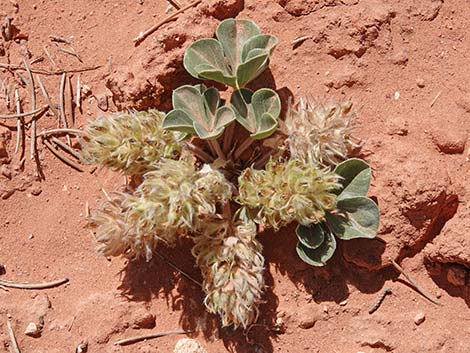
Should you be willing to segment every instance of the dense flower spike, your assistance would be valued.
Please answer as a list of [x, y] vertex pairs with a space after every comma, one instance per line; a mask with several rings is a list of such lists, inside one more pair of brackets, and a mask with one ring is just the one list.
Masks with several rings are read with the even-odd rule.
[[201, 270], [204, 280], [203, 287], [206, 294], [205, 304], [209, 311], [220, 315], [223, 326], [229, 326], [246, 328], [256, 320], [258, 315], [258, 308], [264, 288], [263, 272], [264, 268], [264, 259], [261, 253], [262, 249], [261, 245], [256, 239], [256, 227], [253, 222], [241, 224], [235, 226], [229, 222], [213, 216], [203, 221], [201, 233], [194, 238], [195, 244], [192, 251]]
[[122, 113], [100, 117], [88, 125], [85, 136], [81, 140], [83, 159], [91, 164], [101, 164], [116, 170], [121, 170], [128, 175], [140, 175], [151, 169], [153, 164], [164, 158], [177, 158], [182, 148], [177, 144], [177, 135], [173, 132], [162, 129], [164, 115], [156, 110], [150, 110], [146, 112], [136, 112]]
[[286, 162], [277, 162], [272, 160], [267, 163], [265, 170], [258, 170], [251, 168], [245, 170], [239, 177], [239, 194], [238, 199], [239, 203], [254, 211], [256, 222], [267, 223], [276, 229], [293, 221], [306, 225], [319, 222], [323, 220], [326, 212], [335, 208], [336, 204], [336, 195], [332, 192], [340, 188], [339, 177], [335, 174], [310, 163], [299, 160], [290, 160]]
[[91, 223], [96, 229], [96, 236], [101, 252], [107, 255], [115, 255], [125, 254], [132, 257], [145, 256], [148, 261], [151, 257], [153, 249], [159, 240], [173, 245], [179, 233], [185, 233], [196, 228], [199, 216], [213, 214], [217, 211], [217, 205], [225, 204], [232, 197], [232, 186], [220, 172], [205, 167], [200, 171], [195, 170], [191, 157], [178, 160], [163, 160], [156, 166], [156, 170], [144, 174], [144, 180], [133, 194], [116, 194], [105, 202], [91, 218]]
[[285, 121], [288, 133], [287, 142], [290, 150], [291, 158], [297, 158], [305, 160], [315, 164], [319, 163], [325, 165], [336, 165], [347, 157], [348, 152], [358, 146], [351, 134], [353, 129], [351, 124], [355, 116], [351, 111], [351, 103], [348, 103], [324, 105], [316, 101], [311, 101], [301, 98], [296, 105], [289, 103]]

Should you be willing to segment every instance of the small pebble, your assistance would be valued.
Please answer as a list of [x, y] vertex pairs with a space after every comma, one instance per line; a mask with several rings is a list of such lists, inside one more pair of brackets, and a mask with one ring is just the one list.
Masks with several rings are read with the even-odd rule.
[[421, 88], [425, 87], [425, 83], [424, 79], [420, 78], [419, 77], [416, 81], [417, 86], [420, 88]]
[[348, 302], [349, 301], [345, 300], [341, 302], [338, 304], [341, 306], [346, 306]]
[[39, 337], [41, 333], [40, 329], [39, 328], [36, 324], [31, 322], [31, 323], [28, 324], [25, 331], [25, 335], [32, 337]]
[[418, 325], [422, 324], [425, 320], [425, 314], [423, 312], [419, 312], [414, 318], [414, 322], [417, 326]]
[[88, 343], [89, 342], [85, 341], [83, 342], [82, 342], [78, 345], [76, 349], [76, 353], [86, 353], [88, 349]]

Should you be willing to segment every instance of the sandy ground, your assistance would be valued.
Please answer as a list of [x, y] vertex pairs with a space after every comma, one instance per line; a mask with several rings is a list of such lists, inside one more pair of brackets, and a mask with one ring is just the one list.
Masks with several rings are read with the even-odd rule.
[[[277, 89], [285, 103], [288, 97], [308, 96], [330, 101], [352, 100], [358, 113], [357, 134], [365, 143], [360, 156], [370, 163], [375, 173], [371, 193], [381, 208], [381, 226], [378, 240], [344, 242], [326, 268], [311, 268], [296, 257], [294, 228], [259, 235], [268, 265], [266, 275], [268, 287], [258, 324], [246, 333], [221, 329], [217, 317], [205, 314], [200, 289], [158, 258], [150, 263], [130, 263], [120, 258], [109, 260], [97, 255], [91, 231], [85, 227], [85, 203], [93, 209], [103, 196], [101, 189], [114, 190], [125, 184], [124, 177], [104, 169], [84, 167], [84, 172], [76, 171], [55, 158], [38, 138], [39, 169], [29, 157], [30, 129], [26, 131], [25, 159], [15, 152], [16, 120], [0, 120], [0, 262], [7, 271], [0, 279], [22, 282], [42, 282], [67, 277], [70, 283], [48, 290], [0, 290], [0, 351], [12, 351], [6, 323], [10, 320], [22, 352], [46, 353], [73, 352], [80, 342], [88, 341], [88, 352], [171, 352], [179, 336], [173, 335], [121, 348], [112, 344], [119, 339], [145, 333], [185, 329], [210, 353], [226, 352], [394, 352], [465, 353], [470, 345], [470, 294], [468, 283], [470, 263], [469, 150], [466, 144], [470, 131], [469, 2], [453, 0], [354, 0], [206, 1], [167, 24], [136, 48], [131, 39], [166, 16], [166, 1], [17, 1], [0, 0], [0, 22], [8, 15], [16, 28], [11, 41], [0, 40], [0, 63], [18, 64], [44, 57], [30, 67], [47, 71], [102, 65], [99, 69], [68, 75], [74, 89], [79, 76], [85, 93], [81, 109], [75, 108], [75, 128], [98, 116], [127, 107], [168, 109], [171, 89], [193, 80], [183, 71], [181, 62], [184, 49], [196, 38], [212, 36], [219, 20], [233, 16], [252, 19], [266, 32], [278, 36], [281, 42], [272, 59], [270, 69], [261, 76], [257, 84]], [[31, 109], [32, 100], [28, 88], [21, 84], [25, 71], [0, 69], [0, 79], [13, 98], [13, 85], [18, 86], [24, 112]], [[201, 278], [190, 254], [190, 243], [176, 249], [160, 249], [168, 258], [196, 278]], [[407, 280], [391, 267], [386, 258], [393, 258], [429, 293], [439, 299], [443, 306], [432, 304], [409, 286]], [[59, 102], [60, 75], [39, 75], [55, 105]], [[37, 121], [38, 132], [59, 126], [56, 118], [49, 112]], [[383, 288], [393, 290], [374, 314], [367, 313]], [[40, 338], [24, 335], [28, 323], [44, 323]], [[64, 37], [72, 44], [59, 43], [59, 47], [76, 51], [81, 60], [60, 50], [49, 35]], [[0, 89], [0, 114], [12, 114], [15, 105], [6, 106], [5, 93]], [[294, 46], [291, 41], [307, 35], [306, 40]], [[46, 103], [37, 88], [38, 106]], [[421, 313], [426, 318], [419, 325], [415, 323]], [[56, 65], [44, 55], [45, 46]]]

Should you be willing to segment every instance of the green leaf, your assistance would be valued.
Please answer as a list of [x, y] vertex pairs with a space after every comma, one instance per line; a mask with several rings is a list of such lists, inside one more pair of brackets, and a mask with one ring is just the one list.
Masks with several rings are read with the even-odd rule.
[[188, 134], [196, 134], [202, 139], [214, 139], [218, 137], [222, 134], [225, 127], [235, 120], [235, 115], [232, 109], [227, 106], [223, 106], [217, 89], [213, 88], [208, 89], [203, 85], [191, 86], [187, 85], [176, 89], [173, 93], [173, 105], [175, 109], [168, 113], [163, 122], [163, 127], [170, 130], [176, 130]]
[[360, 159], [352, 158], [341, 163], [336, 167], [334, 172], [343, 178], [341, 182], [343, 186], [342, 190], [339, 192], [338, 201], [342, 199], [351, 198], [361, 196], [366, 196], [370, 186], [371, 178], [371, 169], [367, 163]]
[[186, 50], [183, 62], [186, 69], [193, 77], [213, 80], [237, 88], [242, 87], [255, 78], [268, 67], [270, 56], [278, 43], [278, 39], [270, 35], [261, 35], [258, 26], [250, 20], [226, 19], [220, 23], [216, 31], [217, 39], [202, 39], [195, 42]]
[[216, 31], [216, 35], [222, 46], [224, 52], [232, 69], [237, 68], [242, 59], [242, 51], [246, 42], [253, 37], [259, 35], [260, 31], [258, 27], [254, 22], [247, 20], [226, 19], [220, 23]]
[[299, 241], [296, 248], [297, 253], [302, 260], [308, 264], [315, 266], [324, 266], [328, 260], [332, 257], [336, 249], [336, 241], [334, 236], [330, 232], [325, 230], [325, 239], [321, 245], [318, 248], [314, 249], [309, 248]]
[[251, 133], [251, 137], [255, 139], [262, 139], [270, 136], [276, 129], [278, 124], [277, 119], [281, 110], [281, 103], [279, 97], [276, 92], [270, 89], [261, 89], [253, 93], [251, 90], [245, 89], [234, 91], [231, 98], [231, 102], [237, 121]]
[[296, 229], [296, 233], [299, 241], [306, 247], [312, 249], [317, 249], [323, 242], [325, 238], [323, 227], [319, 224], [315, 224], [308, 226], [306, 226], [299, 224]]
[[193, 77], [209, 79], [224, 83], [229, 82], [235, 82], [234, 76], [231, 72], [229, 67], [227, 67], [223, 49], [221, 43], [214, 39], [202, 39], [195, 42], [189, 47], [186, 49], [183, 61], [183, 64], [185, 68]]
[[347, 240], [358, 238], [375, 238], [379, 225], [379, 210], [374, 201], [366, 197], [356, 197], [352, 198], [349, 198], [338, 201], [337, 205], [338, 213], [327, 213], [326, 220], [334, 234], [340, 239]]
[[168, 113], [165, 118], [163, 122], [163, 128], [169, 130], [175, 131], [179, 131], [184, 133], [193, 135], [195, 132], [193, 122], [190, 116], [183, 110], [175, 109]]

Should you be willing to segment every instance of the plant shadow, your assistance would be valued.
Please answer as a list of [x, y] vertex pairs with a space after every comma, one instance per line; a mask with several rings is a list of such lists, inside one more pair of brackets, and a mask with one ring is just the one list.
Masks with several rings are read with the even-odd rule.
[[221, 339], [229, 352], [247, 352], [274, 353], [273, 342], [284, 332], [277, 325], [279, 299], [274, 290], [280, 276], [287, 276], [297, 288], [304, 290], [317, 303], [332, 301], [339, 303], [350, 296], [348, 285], [356, 287], [360, 292], [371, 293], [378, 292], [383, 286], [385, 281], [397, 277], [396, 273], [388, 270], [371, 272], [343, 260], [341, 241], [334, 256], [325, 267], [313, 267], [302, 262], [295, 251], [296, 239], [294, 226], [288, 226], [275, 233], [268, 231], [259, 234], [263, 245], [266, 262], [265, 280], [266, 288], [258, 321], [246, 330], [240, 329], [221, 328], [219, 317], [207, 313], [204, 304], [204, 293], [200, 287], [173, 268], [171, 262], [197, 281], [201, 281], [200, 271], [195, 267], [191, 253], [192, 241], [188, 238], [182, 239], [177, 248], [160, 247], [158, 251], [168, 259], [162, 259], [156, 256], [149, 262], [138, 260], [128, 262], [123, 270], [122, 284], [119, 288], [123, 296], [132, 301], [149, 302], [156, 297], [165, 298], [168, 308], [180, 314], [179, 323], [183, 329], [194, 332], [191, 336], [203, 335], [206, 340]]

